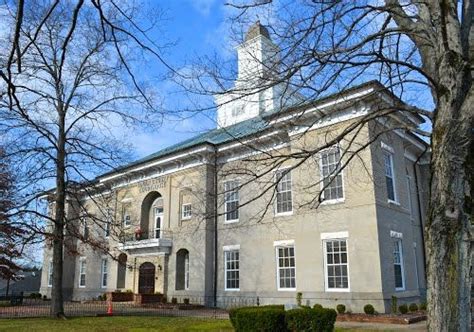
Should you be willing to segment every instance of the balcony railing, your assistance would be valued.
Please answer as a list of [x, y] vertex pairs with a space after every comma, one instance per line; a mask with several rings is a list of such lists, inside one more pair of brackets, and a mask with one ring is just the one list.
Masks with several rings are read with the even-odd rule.
[[120, 248], [123, 250], [137, 249], [151, 247], [171, 247], [172, 241], [171, 232], [163, 230], [153, 230], [155, 231], [144, 232], [126, 233], [121, 236], [121, 244]]

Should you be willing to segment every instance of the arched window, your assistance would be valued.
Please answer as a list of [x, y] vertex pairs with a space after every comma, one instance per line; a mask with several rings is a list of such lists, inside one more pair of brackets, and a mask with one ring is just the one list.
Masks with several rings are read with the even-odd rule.
[[185, 290], [189, 289], [189, 254], [188, 250], [184, 249], [180, 249], [176, 255], [176, 290]]
[[117, 289], [120, 289], [125, 288], [126, 265], [127, 259], [127, 255], [123, 253], [119, 255], [118, 259], [117, 278]]

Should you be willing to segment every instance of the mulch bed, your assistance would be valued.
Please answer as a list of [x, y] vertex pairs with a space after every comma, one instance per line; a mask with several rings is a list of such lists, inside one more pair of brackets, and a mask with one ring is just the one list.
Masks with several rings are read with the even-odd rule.
[[411, 324], [422, 321], [426, 320], [427, 316], [425, 312], [417, 312], [413, 313], [401, 315], [381, 314], [373, 315], [369, 315], [360, 313], [344, 314], [338, 314], [336, 320], [340, 322], [359, 322], [376, 323], [399, 324]]

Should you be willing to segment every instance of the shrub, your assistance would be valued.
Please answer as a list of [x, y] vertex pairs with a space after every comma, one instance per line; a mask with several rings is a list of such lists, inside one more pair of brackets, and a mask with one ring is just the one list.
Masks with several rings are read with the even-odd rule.
[[302, 296], [303, 296], [302, 292], [297, 292], [296, 297], [296, 301], [298, 306], [301, 306], [302, 304]]
[[419, 310], [426, 311], [427, 309], [427, 304], [426, 302], [422, 302], [419, 306]]
[[302, 309], [296, 309], [290, 310], [286, 312], [286, 324], [287, 330], [292, 331], [307, 331], [328, 332], [334, 330], [334, 325], [336, 318], [337, 314], [334, 309], [327, 309], [323, 308], [319, 309], [309, 309], [306, 308]]
[[268, 332], [277, 331], [286, 331], [285, 316], [284, 306], [262, 306], [260, 307], [247, 307], [231, 309], [229, 313], [230, 320], [236, 332], [243, 331], [259, 331], [263, 332], [268, 331]]
[[161, 298], [161, 303], [166, 304], [167, 303], [167, 299], [166, 295], [163, 295]]
[[364, 309], [363, 307], [365, 313], [369, 315], [373, 315], [375, 314], [375, 310], [373, 306], [374, 305], [368, 304], [364, 306]]
[[393, 314], [397, 314], [398, 310], [398, 298], [396, 296], [392, 296], [391, 301], [391, 313]]
[[190, 302], [189, 298], [184, 298], [183, 301], [184, 304], [189, 305], [190, 303]]
[[177, 298], [173, 297], [171, 301], [172, 304], [177, 304], [178, 302]]
[[343, 304], [338, 304], [336, 307], [337, 313], [342, 314], [344, 314], [346, 311], [346, 306]]
[[408, 306], [410, 307], [408, 308], [410, 312], [414, 312], [418, 311], [418, 305], [416, 303], [412, 303]]
[[44, 302], [45, 301], [47, 300], [47, 296], [45, 295], [44, 294], [42, 298]]
[[313, 307], [313, 309], [323, 309], [323, 306], [320, 304], [315, 304]]
[[134, 292], [130, 289], [128, 289], [124, 291], [126, 292], [124, 293], [132, 293]]
[[403, 304], [398, 307], [400, 308], [398, 308], [400, 313], [402, 314], [406, 314], [408, 312], [408, 308], [407, 304]]

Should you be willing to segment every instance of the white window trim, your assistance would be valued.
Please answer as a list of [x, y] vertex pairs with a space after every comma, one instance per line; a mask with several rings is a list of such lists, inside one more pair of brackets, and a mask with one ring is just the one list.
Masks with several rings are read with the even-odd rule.
[[[324, 258], [323, 265], [324, 263], [324, 277], [325, 291], [328, 292], [350, 292], [351, 287], [350, 278], [350, 272], [349, 249], [349, 241], [347, 236], [345, 237], [333, 238], [329, 238], [325, 237], [323, 240], [323, 234], [337, 234], [335, 233], [323, 233], [321, 234], [323, 250]], [[330, 241], [332, 240], [345, 240], [346, 242], [347, 258], [347, 267], [348, 283], [348, 287], [346, 288], [328, 288], [328, 280], [327, 259], [327, 255], [326, 242]], [[348, 233], [346, 232], [340, 232], [343, 233]]]
[[[184, 263], [185, 266], [184, 271], [185, 278], [184, 279], [184, 288], [185, 290], [189, 290], [190, 288], [190, 257], [189, 250], [185, 256]], [[187, 256], [187, 261], [186, 259]], [[240, 260], [240, 257], [239, 258]]]
[[293, 247], [294, 251], [294, 256], [295, 264], [294, 268], [295, 272], [295, 286], [296, 284], [296, 278], [297, 274], [296, 269], [296, 249], [294, 244], [294, 240], [283, 240], [281, 241], [274, 241], [274, 245], [276, 262], [276, 278], [277, 290], [280, 291], [296, 291], [297, 289], [296, 287], [292, 288], [281, 288], [280, 285], [280, 273], [279, 260], [278, 249], [281, 248]]
[[[108, 274], [109, 269], [109, 265], [108, 260], [106, 257], [102, 257], [101, 262], [101, 278], [100, 280], [101, 288], [103, 288], [103, 289], [108, 287], [108, 282], [109, 272]], [[104, 276], [105, 273], [106, 275], [106, 285], [103, 284]], [[105, 260], [106, 264], [106, 271], [104, 274], [104, 267], [103, 265]]]
[[[240, 190], [239, 185], [240, 187], [240, 182], [238, 178], [234, 178], [236, 179], [228, 179], [224, 181], [224, 223], [227, 224], [238, 222], [240, 217]], [[237, 210], [238, 212], [239, 217], [236, 219], [231, 219], [227, 220], [227, 203], [225, 199], [226, 190], [225, 189], [225, 184], [228, 182], [237, 182], [237, 186], [239, 198], [238, 201], [237, 200], [239, 206]]]
[[53, 283], [53, 259], [51, 258], [50, 257], [48, 265], [48, 269], [47, 284], [49, 288], [51, 288]]
[[[390, 162], [392, 176], [393, 186], [394, 196], [394, 200], [389, 199], [387, 198], [387, 203], [395, 205], [400, 206], [397, 191], [396, 178], [394, 166], [395, 162], [394, 153], [394, 149], [388, 145], [382, 142], [381, 145], [383, 150], [385, 150], [390, 156], [391, 164]], [[383, 156], [384, 160], [384, 177], [388, 177], [385, 173], [385, 155]], [[387, 196], [388, 196], [388, 190], [387, 192]]]
[[[289, 216], [293, 215], [294, 211], [294, 206], [293, 187], [293, 178], [290, 170], [289, 174], [290, 174], [291, 179], [291, 188], [290, 192], [291, 196], [291, 211], [281, 212], [277, 212], [278, 204], [277, 196], [275, 196], [274, 213], [275, 216], [278, 217], [285, 216]], [[291, 166], [287, 166], [279, 169], [274, 172], [275, 182], [276, 184], [277, 182], [277, 173], [285, 170], [291, 168]], [[277, 189], [276, 187], [275, 190]]]
[[402, 283], [402, 287], [395, 287], [395, 291], [405, 291], [406, 287], [405, 274], [404, 267], [403, 248], [403, 242], [402, 238], [396, 238], [395, 240], [397, 244], [397, 247], [399, 243], [399, 247], [400, 259], [401, 271]]
[[[131, 215], [128, 211], [124, 211], [123, 216], [123, 221], [122, 219], [123, 226], [124, 228], [128, 228], [131, 227], [132, 224]], [[127, 225], [126, 221], [126, 217], [127, 217], [131, 218], [129, 219], [129, 223]]]
[[[240, 283], [241, 279], [240, 272], [241, 271], [240, 266], [240, 256], [241, 258], [240, 249], [240, 245], [229, 245], [223, 247], [224, 259], [224, 290], [227, 291], [240, 291]], [[239, 251], [239, 288], [227, 288], [227, 269], [226, 252], [230, 252], [228, 251]]]
[[[181, 220], [188, 220], [192, 218], [192, 203], [183, 203], [181, 206]], [[187, 216], [184, 215], [185, 208], [184, 210], [185, 205], [186, 206], [191, 206], [191, 215]]]
[[[87, 282], [86, 277], [87, 279], [87, 272], [86, 274], [87, 266], [87, 262], [86, 257], [80, 257], [79, 262], [79, 274], [78, 287], [81, 288], [86, 288]], [[85, 266], [84, 268], [85, 270], [83, 274], [85, 275], [85, 284], [83, 285], [81, 285], [81, 274], [82, 262], [85, 261]]]
[[[319, 164], [320, 182], [320, 186], [321, 198], [323, 198], [323, 201], [319, 204], [322, 205], [326, 205], [337, 204], [345, 202], [346, 195], [345, 194], [344, 172], [343, 168], [342, 170], [341, 168], [340, 172], [336, 173], [336, 176], [340, 174], [341, 176], [341, 180], [343, 197], [334, 199], [326, 200], [324, 198], [324, 190], [323, 192], [324, 184], [324, 177], [322, 171], [323, 166], [322, 163], [322, 158], [323, 160], [321, 153], [325, 153], [326, 151], [337, 147], [341, 152], [341, 148], [339, 144], [336, 144], [328, 148], [322, 150], [318, 153], [319, 157]], [[341, 161], [342, 159], [342, 153], [341, 155]]]

